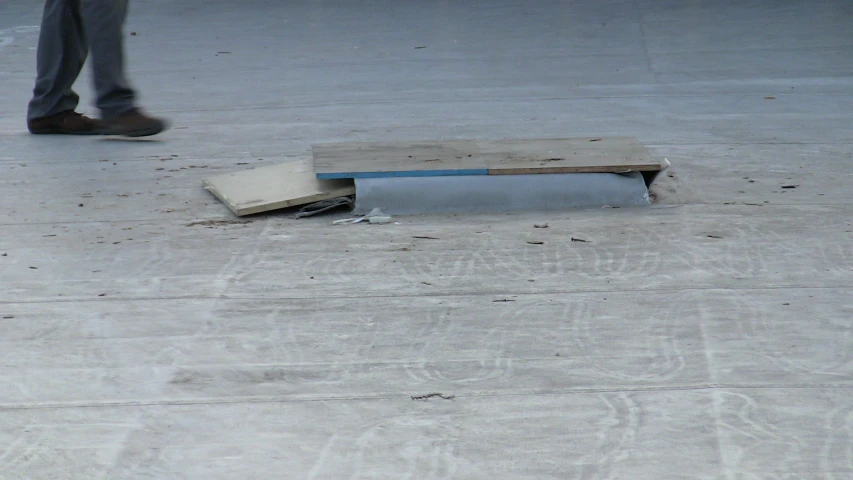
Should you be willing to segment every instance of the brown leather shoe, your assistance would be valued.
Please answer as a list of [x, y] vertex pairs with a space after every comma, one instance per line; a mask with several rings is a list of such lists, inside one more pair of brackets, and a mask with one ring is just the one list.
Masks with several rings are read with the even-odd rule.
[[167, 128], [167, 124], [164, 120], [148, 116], [138, 109], [134, 109], [120, 115], [113, 119], [104, 121], [104, 126], [103, 133], [106, 135], [119, 135], [131, 137], [140, 137], [158, 134]]
[[80, 135], [97, 135], [102, 133], [103, 125], [99, 120], [89, 118], [72, 110], [68, 110], [50, 116], [33, 119], [28, 121], [28, 129], [33, 134], [57, 134]]

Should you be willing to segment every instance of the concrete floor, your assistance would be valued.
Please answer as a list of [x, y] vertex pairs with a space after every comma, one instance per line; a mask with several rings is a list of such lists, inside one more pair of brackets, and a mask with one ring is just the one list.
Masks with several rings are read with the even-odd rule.
[[[0, 13], [0, 479], [689, 479], [853, 479], [853, 84], [853, 3], [845, 0], [721, 2], [624, 0], [446, 2], [438, 1], [311, 2], [156, 0], [133, 2], [128, 33], [129, 67], [145, 108], [173, 119], [175, 129], [150, 141], [33, 137], [25, 132], [24, 110], [32, 87], [40, 1], [4, 0]], [[329, 217], [297, 220], [275, 213], [239, 223], [200, 186], [206, 176], [304, 157], [314, 142], [421, 139], [561, 137], [632, 134], [674, 166], [656, 185], [657, 204], [649, 208], [567, 211], [561, 214], [399, 217], [399, 225], [332, 226]], [[77, 85], [91, 114], [88, 71]], [[411, 399], [435, 391], [455, 398]]]

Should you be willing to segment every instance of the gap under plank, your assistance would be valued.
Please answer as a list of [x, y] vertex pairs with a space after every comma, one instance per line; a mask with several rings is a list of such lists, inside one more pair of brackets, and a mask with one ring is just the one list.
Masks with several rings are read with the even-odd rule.
[[232, 173], [203, 180], [204, 187], [225, 204], [236, 216], [242, 216], [307, 204], [328, 199], [356, 194], [353, 180], [320, 180], [316, 178], [311, 160], [305, 159], [297, 161]]
[[357, 193], [354, 214], [365, 214], [375, 208], [380, 208], [389, 215], [460, 214], [475, 213], [564, 211], [572, 208], [601, 207], [607, 205], [613, 207], [645, 206], [649, 204], [649, 195], [643, 176], [639, 171], [623, 174], [605, 173], [550, 174], [538, 175], [488, 175], [460, 177], [355, 178]]

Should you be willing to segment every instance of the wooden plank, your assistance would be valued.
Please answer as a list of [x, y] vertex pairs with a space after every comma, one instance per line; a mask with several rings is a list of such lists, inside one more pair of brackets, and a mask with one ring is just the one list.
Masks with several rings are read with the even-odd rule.
[[315, 145], [312, 147], [317, 178], [322, 179], [407, 177], [422, 176], [488, 175], [488, 169], [479, 154], [476, 143], [472, 141], [438, 141], [434, 142], [388, 143], [348, 143]]
[[664, 167], [660, 161], [654, 159], [645, 147], [634, 138], [628, 137], [590, 137], [570, 139], [538, 139], [487, 141], [477, 142], [481, 156], [488, 167], [490, 175], [583, 173], [606, 173], [632, 171], [659, 171]]
[[241, 216], [312, 203], [318, 201], [355, 194], [354, 183], [350, 180], [320, 180], [315, 177], [311, 159], [298, 161], [227, 174], [203, 180], [204, 187], [223, 202], [236, 215]]

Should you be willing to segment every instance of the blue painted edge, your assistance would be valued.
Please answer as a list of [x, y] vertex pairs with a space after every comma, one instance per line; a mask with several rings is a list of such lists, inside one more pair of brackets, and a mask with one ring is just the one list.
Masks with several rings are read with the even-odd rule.
[[458, 176], [468, 176], [489, 175], [489, 169], [461, 169], [457, 170], [427, 170], [405, 171], [397, 171], [393, 172], [389, 171], [371, 172], [341, 172], [317, 173], [315, 178], [328, 180], [335, 179], [374, 178], [418, 177]]

